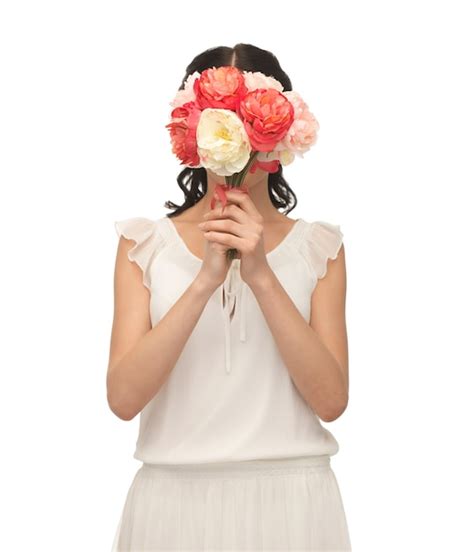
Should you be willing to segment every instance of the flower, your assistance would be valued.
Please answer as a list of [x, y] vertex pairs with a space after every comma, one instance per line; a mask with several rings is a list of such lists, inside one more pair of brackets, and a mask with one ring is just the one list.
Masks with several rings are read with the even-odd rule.
[[[291, 164], [294, 160], [295, 156], [292, 152], [287, 149], [283, 149], [279, 150], [274, 150], [270, 152], [259, 152], [257, 156], [257, 161], [263, 162], [278, 161], [284, 166]], [[276, 147], [281, 143], [279, 142]]]
[[[252, 72], [239, 69], [231, 65], [206, 68], [202, 73], [196, 71], [187, 77], [183, 89], [179, 90], [170, 104], [173, 108], [170, 123], [166, 125], [170, 132], [173, 151], [183, 164], [192, 167], [204, 167], [225, 178], [226, 185], [216, 184], [216, 190], [224, 206], [226, 191], [232, 188], [240, 189], [245, 186], [246, 175], [260, 169], [269, 173], [277, 173], [282, 165], [293, 163], [296, 155], [301, 157], [316, 142], [319, 124], [301, 97], [295, 91], [284, 91], [283, 85], [271, 75], [267, 75], [259, 71]], [[235, 258], [236, 249], [228, 249], [229, 259]]]
[[283, 87], [281, 83], [277, 80], [271, 76], [268, 76], [261, 72], [255, 72], [243, 71], [244, 78], [245, 84], [249, 92], [254, 90], [258, 88], [264, 88], [266, 89], [273, 88], [283, 93]]
[[194, 102], [188, 102], [181, 106], [174, 108], [171, 114], [172, 120], [166, 126], [170, 133], [173, 153], [181, 160], [181, 164], [193, 167], [201, 167], [200, 160], [197, 149], [196, 140], [196, 129], [200, 118], [201, 110], [197, 108]]
[[193, 88], [194, 84], [194, 81], [200, 77], [200, 73], [198, 71], [194, 71], [186, 80], [183, 89], [178, 90], [173, 101], [169, 103], [173, 107], [179, 107], [190, 101], [195, 101], [195, 93]]
[[222, 176], [230, 176], [243, 170], [249, 160], [251, 150], [250, 143], [241, 119], [231, 110], [216, 108], [205, 108], [201, 113], [198, 125], [196, 130], [197, 150], [203, 166]]
[[292, 104], [294, 109], [294, 120], [285, 137], [275, 147], [275, 151], [280, 152], [285, 151], [303, 157], [303, 153], [307, 152], [311, 146], [315, 144], [317, 140], [317, 135], [319, 128], [319, 124], [316, 118], [310, 111], [308, 106], [297, 92], [291, 91], [287, 91], [283, 93], [289, 100]]
[[[199, 167], [205, 164], [224, 175], [236, 185], [242, 182], [248, 169], [252, 174], [258, 167], [269, 172], [275, 172], [280, 164], [287, 165], [293, 162], [296, 154], [301, 157], [316, 142], [319, 129], [319, 123], [299, 94], [293, 91], [284, 91], [281, 83], [272, 76], [258, 71], [253, 72], [239, 69], [233, 66], [213, 67], [201, 72], [195, 71], [187, 77], [182, 90], [178, 91], [171, 105], [174, 107], [169, 128], [174, 152], [184, 165]], [[202, 113], [207, 109], [224, 111], [235, 114], [244, 127], [244, 138], [239, 123], [234, 119], [212, 111], [207, 114], [202, 127], [202, 146], [198, 146], [196, 133]], [[227, 174], [233, 167], [242, 166], [248, 154], [251, 167], [244, 167], [239, 173]]]
[[248, 93], [239, 105], [238, 113], [242, 119], [253, 150], [267, 152], [272, 151], [277, 143], [285, 136], [294, 119], [294, 109], [292, 104], [284, 94], [273, 88], [267, 89], [259, 88]]
[[224, 66], [216, 68], [215, 67], [204, 70], [199, 79], [194, 80], [194, 90], [197, 105], [202, 109], [209, 108], [220, 108], [235, 111], [243, 98], [247, 92], [243, 75], [240, 70], [233, 66]]

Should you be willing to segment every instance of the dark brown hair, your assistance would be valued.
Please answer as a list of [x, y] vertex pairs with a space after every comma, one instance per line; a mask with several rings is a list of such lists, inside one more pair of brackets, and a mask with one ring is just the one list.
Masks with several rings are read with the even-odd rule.
[[[197, 70], [200, 74], [207, 68], [231, 65], [243, 71], [261, 72], [276, 79], [282, 84], [284, 91], [292, 91], [292, 84], [287, 74], [283, 71], [277, 58], [273, 53], [250, 44], [239, 43], [232, 48], [223, 46], [208, 49], [196, 56], [188, 66], [179, 89], [182, 90], [188, 77]], [[165, 216], [172, 217], [178, 215], [198, 202], [207, 193], [207, 175], [205, 167], [195, 168], [185, 167], [177, 177], [177, 181], [185, 197], [183, 205], [178, 205], [170, 201], [166, 201], [164, 206], [169, 209], [174, 209], [173, 213], [169, 213]], [[283, 176], [283, 170], [280, 163], [277, 172], [268, 174], [268, 193], [273, 204], [277, 209], [284, 208], [286, 215], [293, 210], [298, 202], [296, 196]]]

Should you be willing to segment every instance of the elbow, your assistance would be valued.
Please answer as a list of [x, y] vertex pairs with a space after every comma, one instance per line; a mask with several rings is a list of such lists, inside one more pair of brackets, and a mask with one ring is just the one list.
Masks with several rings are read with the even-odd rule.
[[126, 421], [130, 421], [136, 416], [137, 412], [125, 401], [118, 400], [109, 394], [107, 394], [107, 399], [110, 410], [120, 419]]
[[130, 393], [128, 387], [123, 385], [119, 385], [117, 378], [115, 378], [109, 373], [107, 380], [107, 402], [110, 409], [119, 419], [126, 421], [130, 421], [136, 416], [138, 412], [135, 406], [130, 399]]
[[348, 395], [343, 400], [339, 402], [335, 402], [329, 405], [325, 408], [323, 412], [318, 413], [319, 418], [325, 422], [332, 422], [336, 420], [343, 414], [347, 407], [348, 403]]

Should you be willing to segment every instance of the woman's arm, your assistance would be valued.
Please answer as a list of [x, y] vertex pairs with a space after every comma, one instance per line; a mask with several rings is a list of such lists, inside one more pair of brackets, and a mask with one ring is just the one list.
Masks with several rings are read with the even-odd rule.
[[150, 294], [142, 281], [142, 273], [137, 264], [129, 261], [126, 254], [135, 242], [122, 237], [119, 241], [114, 278], [114, 315], [110, 347], [109, 363], [106, 382], [108, 403], [112, 411], [123, 420], [132, 420], [154, 396], [159, 390], [175, 365], [206, 304], [216, 288], [201, 271], [191, 284], [155, 327], [151, 328], [149, 313]]
[[348, 350], [345, 317], [346, 275], [344, 245], [340, 247], [338, 258], [328, 261], [327, 273], [317, 284], [312, 296], [310, 324], [307, 323], [270, 268], [255, 282], [249, 284], [258, 302], [293, 381], [303, 397], [317, 415], [326, 422], [335, 421], [344, 411], [348, 402]]

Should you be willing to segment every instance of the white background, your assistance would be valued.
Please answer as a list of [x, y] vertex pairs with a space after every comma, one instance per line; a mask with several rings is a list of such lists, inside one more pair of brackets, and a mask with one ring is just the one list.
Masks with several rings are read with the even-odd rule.
[[375, 1], [293, 2], [181, 2], [65, 1], [0, 3], [0, 150], [2, 263], [1, 300], [1, 513], [3, 550], [108, 551], [129, 485], [140, 463], [132, 458], [139, 418], [124, 423], [107, 408], [105, 383], [113, 304], [113, 272], [117, 241], [113, 221], [131, 216], [164, 217], [164, 201], [183, 202], [176, 180], [180, 168], [170, 149], [167, 129], [170, 103], [192, 58], [209, 47], [247, 42], [272, 51], [321, 124], [317, 147], [283, 171], [300, 202], [290, 216], [338, 223], [344, 232], [348, 281], [347, 318], [350, 347], [350, 402], [344, 415], [327, 426], [340, 442], [340, 452], [331, 460], [343, 496], [354, 552], [472, 550], [473, 480], [472, 426], [473, 324], [472, 204], [467, 197], [473, 186], [473, 19], [468, 12], [469, 2]]

